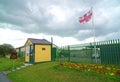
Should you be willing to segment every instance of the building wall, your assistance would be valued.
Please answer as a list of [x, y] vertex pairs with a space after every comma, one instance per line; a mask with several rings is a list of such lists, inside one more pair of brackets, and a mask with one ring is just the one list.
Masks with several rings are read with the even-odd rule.
[[25, 45], [25, 62], [29, 62], [30, 58], [30, 53], [27, 52], [27, 47], [33, 44], [32, 43], [30, 40], [27, 40], [26, 44]]
[[24, 52], [25, 51], [25, 47], [23, 47], [25, 46], [21, 47], [21, 51]]
[[17, 54], [19, 52], [19, 48], [16, 48]]
[[20, 46], [22, 47], [16, 48], [17, 53], [17, 57], [21, 58], [25, 57], [25, 46]]
[[51, 61], [51, 45], [44, 45], [36, 44], [35, 47], [35, 62], [42, 62], [47, 61]]
[[25, 57], [25, 46], [23, 46], [22, 48], [21, 46], [20, 57]]

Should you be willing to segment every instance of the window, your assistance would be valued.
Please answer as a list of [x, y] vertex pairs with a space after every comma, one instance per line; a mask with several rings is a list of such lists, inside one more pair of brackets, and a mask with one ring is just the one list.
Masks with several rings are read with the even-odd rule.
[[44, 49], [46, 48], [42, 48], [42, 51], [46, 50]]
[[27, 46], [26, 49], [26, 53], [29, 54], [30, 50], [30, 46]]

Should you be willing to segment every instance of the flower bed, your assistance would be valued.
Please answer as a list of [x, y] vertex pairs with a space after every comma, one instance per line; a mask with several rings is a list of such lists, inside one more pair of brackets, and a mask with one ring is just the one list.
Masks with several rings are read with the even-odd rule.
[[64, 62], [60, 62], [59, 65], [63, 67], [73, 69], [79, 71], [88, 71], [89, 73], [89, 71], [98, 73], [111, 76], [115, 76], [120, 77], [120, 68], [116, 66], [113, 65], [109, 66], [100, 65], [92, 64], [82, 64], [72, 63]]

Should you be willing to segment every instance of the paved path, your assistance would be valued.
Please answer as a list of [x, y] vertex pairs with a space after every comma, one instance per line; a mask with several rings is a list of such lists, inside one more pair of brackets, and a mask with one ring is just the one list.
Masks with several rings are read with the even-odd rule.
[[0, 72], [0, 82], [11, 82], [6, 76], [4, 73]]
[[[6, 74], [10, 73], [12, 71], [3, 71], [5, 72], [0, 72], [0, 82], [12, 82], [7, 78]], [[29, 66], [33, 65], [31, 64], [29, 64], [25, 63], [24, 66], [19, 67], [14, 70], [15, 71], [23, 68]]]

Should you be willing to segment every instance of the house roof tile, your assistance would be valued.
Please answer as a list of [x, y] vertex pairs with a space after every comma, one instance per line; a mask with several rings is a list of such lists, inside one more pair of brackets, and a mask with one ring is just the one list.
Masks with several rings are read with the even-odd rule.
[[50, 42], [45, 39], [40, 39], [28, 38], [33, 44], [51, 44], [51, 42]]

